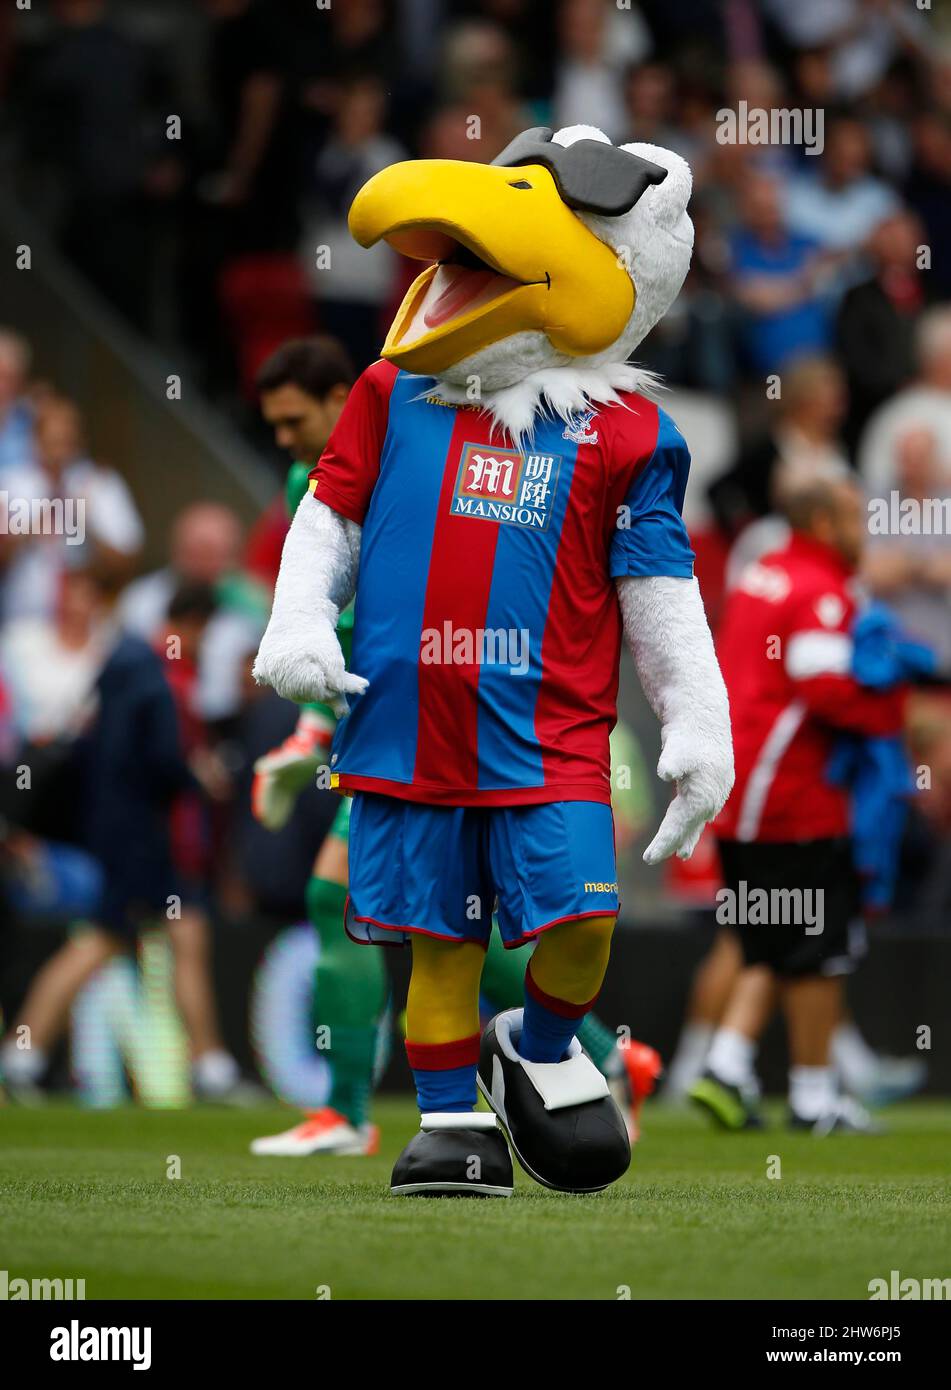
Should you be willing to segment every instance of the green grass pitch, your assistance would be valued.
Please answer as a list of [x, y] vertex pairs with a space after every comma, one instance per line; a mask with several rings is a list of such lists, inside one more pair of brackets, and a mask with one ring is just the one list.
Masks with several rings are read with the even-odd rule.
[[[516, 1194], [507, 1201], [393, 1199], [386, 1190], [392, 1161], [417, 1126], [410, 1100], [387, 1098], [376, 1105], [383, 1132], [381, 1154], [369, 1159], [260, 1159], [247, 1153], [251, 1137], [286, 1127], [293, 1117], [284, 1109], [87, 1112], [63, 1105], [0, 1111], [0, 1266], [12, 1278], [86, 1278], [86, 1299], [113, 1298], [338, 1299], [489, 1298], [592, 1299], [641, 1298], [868, 1298], [868, 1281], [895, 1269], [920, 1279], [945, 1274], [951, 1213], [951, 1103], [915, 1102], [888, 1112], [889, 1135], [876, 1138], [792, 1136], [780, 1124], [759, 1134], [725, 1135], [711, 1131], [699, 1116], [650, 1108], [628, 1177], [606, 1193], [588, 1198], [551, 1194], [516, 1170]], [[766, 1176], [775, 1156], [781, 1162], [781, 1178]], [[177, 1155], [182, 1177], [165, 1176]]]

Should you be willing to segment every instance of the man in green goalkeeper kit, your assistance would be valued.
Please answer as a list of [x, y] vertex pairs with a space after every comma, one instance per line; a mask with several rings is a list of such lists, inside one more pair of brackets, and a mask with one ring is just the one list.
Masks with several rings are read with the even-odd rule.
[[[326, 1104], [286, 1132], [254, 1140], [250, 1148], [255, 1154], [297, 1156], [319, 1153], [362, 1155], [375, 1151], [379, 1135], [368, 1119], [379, 1023], [388, 1003], [386, 976], [381, 953], [360, 948], [349, 941], [342, 925], [348, 878], [347, 846], [350, 800], [342, 797], [336, 817], [319, 851], [306, 891], [307, 915], [319, 934], [320, 952], [314, 980], [315, 1020], [329, 1042], [325, 1053], [333, 1079]], [[294, 457], [286, 484], [287, 515], [292, 516], [306, 491], [308, 475], [323, 450], [349, 392], [355, 374], [345, 352], [334, 339], [322, 336], [286, 343], [266, 361], [257, 376], [262, 412], [274, 429], [276, 442]], [[268, 828], [279, 829], [289, 818], [298, 795], [327, 764], [337, 713], [323, 704], [302, 705], [295, 733], [278, 748], [257, 761], [252, 803], [256, 817]], [[353, 619], [352, 606], [339, 615], [338, 634], [348, 661]]]
[[[342, 927], [348, 877], [347, 840], [351, 799], [342, 797], [339, 811], [318, 854], [307, 890], [308, 916], [320, 935], [320, 954], [315, 973], [316, 1023], [328, 1032], [332, 1085], [327, 1104], [287, 1131], [252, 1141], [252, 1153], [273, 1156], [301, 1156], [318, 1153], [359, 1155], [375, 1152], [378, 1134], [366, 1117], [372, 1086], [379, 1023], [388, 999], [382, 953], [350, 943]], [[319, 337], [287, 343], [263, 365], [257, 380], [263, 413], [274, 429], [277, 442], [294, 456], [285, 491], [289, 516], [293, 515], [308, 486], [308, 474], [325, 446], [348, 393], [353, 373], [342, 350], [331, 338]], [[287, 822], [298, 795], [327, 763], [337, 714], [324, 704], [303, 705], [295, 732], [282, 745], [256, 762], [253, 800], [255, 816], [267, 827], [277, 829]], [[592, 1013], [587, 1016], [578, 1037], [606, 1078], [626, 1119], [632, 1140], [637, 1137], [639, 1104], [653, 1089], [661, 1064], [656, 1051], [610, 1029]], [[620, 723], [612, 734], [613, 804], [618, 855], [632, 845], [650, 808], [637, 740]], [[520, 1004], [524, 993], [525, 953], [504, 950], [498, 931], [493, 933], [486, 958], [480, 994], [489, 1015]], [[349, 666], [353, 605], [340, 614], [338, 632], [345, 660]]]

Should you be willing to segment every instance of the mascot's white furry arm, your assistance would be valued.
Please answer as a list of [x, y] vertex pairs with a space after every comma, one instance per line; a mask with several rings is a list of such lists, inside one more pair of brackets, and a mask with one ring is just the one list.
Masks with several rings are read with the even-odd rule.
[[621, 579], [618, 587], [624, 630], [644, 692], [661, 724], [662, 750], [657, 769], [660, 779], [677, 784], [677, 793], [643, 859], [653, 865], [673, 853], [686, 860], [692, 853], [706, 824], [722, 809], [733, 785], [734, 773], [728, 700], [696, 579], [655, 577]]
[[332, 704], [349, 694], [360, 694], [367, 688], [367, 681], [347, 671], [336, 630], [339, 613], [354, 597], [362, 529], [307, 494], [298, 507], [284, 545], [271, 616], [252, 671], [257, 683], [269, 685], [282, 697], [299, 702], [319, 701]]

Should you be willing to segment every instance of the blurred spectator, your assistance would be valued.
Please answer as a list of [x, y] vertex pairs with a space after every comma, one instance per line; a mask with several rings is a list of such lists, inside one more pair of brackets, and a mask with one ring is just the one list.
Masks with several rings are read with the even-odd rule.
[[912, 126], [914, 156], [911, 171], [905, 187], [905, 195], [924, 223], [926, 244], [933, 250], [929, 275], [935, 282], [936, 293], [946, 298], [951, 292], [951, 264], [948, 257], [934, 254], [937, 248], [951, 244], [951, 111], [930, 110], [917, 115]]
[[203, 635], [217, 605], [212, 587], [195, 583], [178, 589], [169, 603], [167, 621], [155, 644], [174, 700], [182, 751], [198, 783], [184, 787], [171, 803], [169, 817], [172, 860], [178, 881], [179, 911], [168, 920], [168, 931], [173, 950], [175, 999], [192, 1049], [194, 1086], [200, 1098], [220, 1099], [233, 1093], [239, 1082], [239, 1067], [222, 1042], [211, 978], [211, 938], [209, 916], [212, 888], [213, 846], [206, 796], [223, 802], [230, 793], [230, 782], [209, 741], [208, 732], [198, 712], [198, 661]]
[[780, 187], [775, 177], [754, 173], [745, 180], [741, 192], [740, 223], [731, 240], [730, 257], [734, 297], [742, 313], [741, 334], [743, 352], [748, 368], [759, 377], [778, 371], [785, 364], [803, 354], [821, 352], [828, 346], [830, 334], [827, 309], [817, 290], [823, 263], [818, 243], [809, 236], [790, 232], [784, 220]]
[[918, 325], [915, 340], [918, 374], [916, 382], [882, 404], [871, 416], [859, 442], [858, 465], [869, 493], [878, 496], [887, 490], [894, 475], [898, 437], [913, 427], [927, 429], [934, 435], [944, 467], [951, 459], [951, 306], [930, 308], [922, 317]]
[[788, 213], [790, 226], [795, 232], [811, 237], [826, 249], [854, 256], [857, 249], [863, 246], [879, 222], [899, 209], [900, 201], [895, 191], [871, 172], [871, 142], [868, 128], [853, 115], [841, 115], [826, 123], [824, 152], [805, 161], [807, 168], [792, 180], [789, 191]]
[[225, 390], [235, 375], [236, 355], [227, 335], [220, 299], [222, 271], [239, 258], [272, 251], [290, 253], [297, 239], [297, 146], [286, 75], [293, 46], [279, 10], [254, 0], [203, 0], [211, 21], [206, 68], [209, 103], [208, 117], [198, 130], [197, 151], [189, 189], [181, 270], [184, 338], [196, 357], [207, 390]]
[[628, 67], [645, 59], [651, 48], [650, 33], [636, 4], [632, 4], [622, 12], [608, 0], [561, 0], [558, 11], [559, 60], [556, 68], [553, 101], [553, 123], [556, 128], [576, 124], [592, 125], [603, 131], [617, 143], [627, 138], [629, 119], [625, 109], [622, 76]]
[[847, 291], [840, 306], [837, 327], [837, 340], [849, 388], [848, 436], [853, 446], [872, 411], [913, 377], [914, 371], [914, 330], [925, 301], [928, 279], [920, 274], [915, 261], [923, 233], [920, 223], [910, 214], [900, 212], [879, 223], [868, 242], [867, 251], [873, 274]]
[[921, 52], [927, 41], [927, 30], [916, 8], [871, 0], [797, 0], [794, 5], [785, 0], [766, 0], [767, 9], [789, 43], [804, 48], [825, 48], [829, 51], [835, 93], [840, 99], [849, 100], [861, 96], [880, 80], [895, 57], [903, 51]]
[[[871, 524], [863, 575], [872, 592], [896, 612], [910, 636], [933, 647], [939, 669], [946, 680], [951, 680], [951, 546], [947, 529], [940, 527], [936, 530], [924, 525], [903, 527], [883, 534]], [[893, 475], [885, 481], [885, 493], [896, 492], [899, 503], [910, 500], [918, 503], [943, 505], [945, 518], [951, 516], [951, 468], [931, 429], [911, 426], [896, 437]]]
[[6, 485], [7, 476], [13, 470], [20, 470], [30, 466], [34, 457], [32, 412], [25, 396], [25, 391], [31, 358], [29, 346], [19, 335], [7, 329], [0, 328], [0, 484]]
[[517, 83], [520, 55], [516, 54], [509, 34], [496, 24], [473, 20], [460, 24], [449, 30], [442, 44], [439, 85], [446, 104], [439, 107], [420, 135], [423, 156], [489, 161], [521, 130], [532, 124], [532, 116], [520, 99]]
[[774, 472], [779, 464], [796, 469], [799, 464], [814, 469], [841, 471], [849, 465], [839, 437], [847, 401], [842, 371], [832, 359], [821, 357], [803, 358], [782, 375], [780, 399], [771, 407], [775, 413], [768, 432], [743, 450], [735, 465], [711, 486], [711, 501], [720, 524], [729, 535], [735, 536], [751, 521], [771, 514]]
[[251, 249], [292, 244], [295, 213], [294, 200], [295, 150], [289, 135], [288, 97], [285, 73], [289, 35], [280, 22], [279, 12], [255, 0], [203, 0], [212, 20], [207, 70], [214, 115], [213, 127], [207, 131], [199, 196], [207, 204], [236, 214], [226, 226], [234, 248]]
[[162, 109], [168, 98], [160, 74], [146, 49], [109, 21], [105, 0], [55, 0], [52, 7], [58, 23], [49, 42], [39, 56], [24, 95], [27, 137], [32, 158], [55, 176], [55, 190], [62, 206], [58, 233], [65, 252], [96, 287], [132, 320], [144, 325], [148, 316], [149, 274], [149, 221], [147, 197], [150, 167], [166, 158]]
[[[0, 628], [0, 670], [8, 702], [10, 720], [17, 743], [16, 762], [30, 768], [29, 787], [11, 792], [5, 799], [2, 815], [18, 828], [47, 840], [73, 841], [80, 832], [76, 814], [80, 799], [75, 751], [77, 739], [89, 728], [95, 712], [94, 687], [112, 640], [101, 581], [91, 570], [78, 567], [64, 569], [54, 613], [17, 618]], [[17, 786], [15, 778], [7, 777], [9, 788]]]
[[61, 576], [59, 597], [53, 614], [21, 617], [0, 627], [0, 664], [13, 722], [20, 737], [28, 743], [45, 744], [59, 738], [75, 737], [91, 714], [90, 698], [108, 643], [108, 627], [101, 605], [99, 585], [88, 571], [66, 569]]
[[12, 497], [23, 502], [44, 500], [62, 504], [64, 527], [21, 537], [8, 566], [1, 595], [4, 616], [51, 615], [56, 603], [60, 580], [70, 549], [80, 544], [88, 548], [86, 563], [96, 563], [102, 577], [117, 586], [127, 578], [144, 543], [144, 526], [126, 482], [115, 470], [97, 463], [88, 455], [81, 414], [73, 402], [52, 396], [42, 407], [35, 420], [34, 440], [37, 468], [8, 485]]
[[315, 165], [301, 253], [309, 275], [324, 327], [341, 339], [361, 370], [377, 357], [381, 341], [381, 308], [387, 297], [393, 274], [395, 255], [384, 241], [367, 250], [356, 245], [348, 230], [347, 215], [356, 192], [375, 172], [405, 157], [405, 152], [384, 130], [386, 99], [382, 85], [376, 77], [352, 80], [342, 91], [334, 128]]
[[195, 502], [180, 514], [172, 527], [169, 565], [133, 581], [121, 595], [118, 617], [125, 628], [151, 642], [166, 621], [172, 596], [182, 584], [205, 584], [213, 587], [218, 607], [204, 631], [199, 662], [199, 704], [203, 717], [213, 721], [233, 716], [240, 703], [241, 670], [246, 652], [257, 645], [266, 621], [269, 604], [267, 593], [241, 570], [242, 530], [239, 520], [228, 508], [212, 502]]
[[[47, 962], [33, 980], [10, 1035], [0, 1048], [0, 1063], [10, 1090], [30, 1092], [44, 1076], [52, 1047], [67, 1023], [69, 1009], [82, 985], [116, 952], [129, 949], [142, 927], [162, 925], [174, 919], [174, 905], [181, 900], [181, 886], [173, 864], [170, 833], [170, 810], [175, 797], [197, 784], [185, 758], [172, 697], [158, 656], [137, 637], [118, 633], [97, 675], [97, 719], [81, 743], [79, 782], [80, 822], [84, 845], [104, 871], [103, 891], [93, 925], [85, 922]], [[208, 1037], [216, 1039], [215, 1023], [192, 1041], [198, 1088], [225, 1094], [238, 1083], [237, 1067], [220, 1046], [209, 1048]], [[16, 1029], [24, 1025], [30, 1029], [31, 1047], [22, 1051], [17, 1045]], [[180, 933], [171, 933], [173, 951], [181, 951]], [[209, 1067], [201, 1066], [202, 1053], [213, 1052]]]

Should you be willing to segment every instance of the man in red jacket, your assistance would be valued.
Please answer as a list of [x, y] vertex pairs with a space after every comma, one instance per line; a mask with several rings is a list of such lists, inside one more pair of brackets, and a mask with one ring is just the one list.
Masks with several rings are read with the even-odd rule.
[[746, 962], [708, 1054], [706, 1072], [690, 1095], [730, 1129], [758, 1123], [747, 1088], [757, 1040], [779, 995], [787, 1021], [790, 1057], [790, 1122], [825, 1134], [834, 1129], [868, 1129], [869, 1122], [862, 1109], [837, 1097], [829, 1062], [830, 1039], [842, 1013], [842, 981], [864, 948], [856, 878], [850, 849], [848, 793], [827, 781], [826, 769], [834, 742], [843, 733], [887, 736], [902, 725], [903, 692], [876, 693], [861, 687], [851, 675], [851, 630], [856, 607], [853, 580], [866, 529], [864, 498], [851, 474], [824, 469], [781, 479], [782, 507], [792, 529], [789, 544], [749, 566], [726, 603], [717, 649], [730, 700], [736, 767], [735, 787], [716, 825], [725, 884], [718, 897], [718, 922], [736, 928]]

